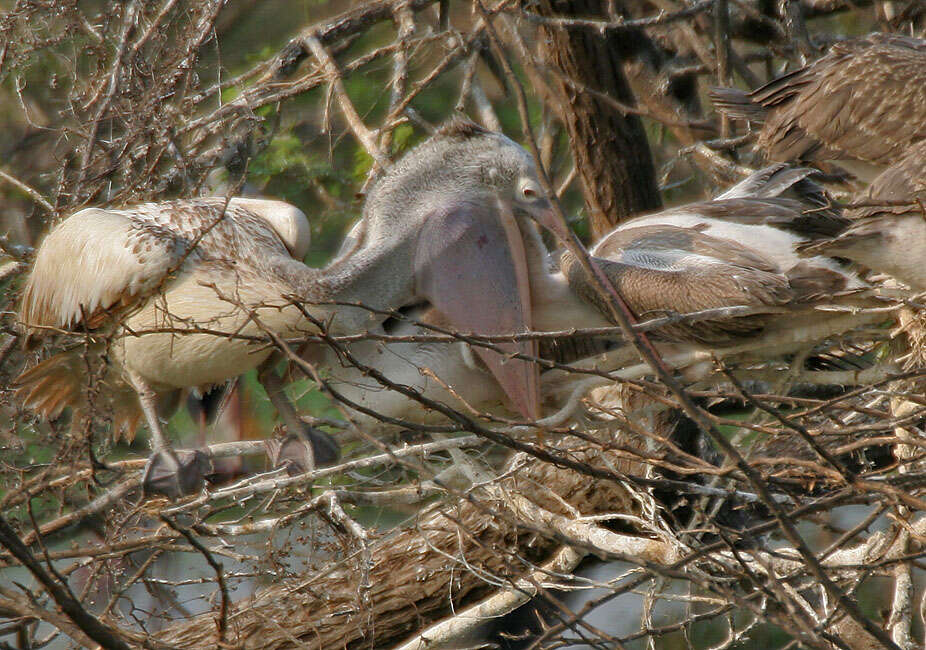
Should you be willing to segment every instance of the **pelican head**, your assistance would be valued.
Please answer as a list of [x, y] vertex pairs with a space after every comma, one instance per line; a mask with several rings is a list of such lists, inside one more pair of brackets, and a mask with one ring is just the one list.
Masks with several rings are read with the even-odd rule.
[[[531, 329], [531, 299], [528, 270], [519, 220], [526, 214], [546, 224], [550, 219], [550, 202], [543, 191], [532, 156], [511, 139], [462, 120], [456, 120], [398, 161], [373, 187], [364, 206], [365, 244], [390, 257], [390, 276], [395, 283], [411, 278], [413, 300], [429, 302], [458, 332], [488, 335], [514, 334]], [[539, 378], [535, 364], [510, 357], [512, 353], [535, 355], [537, 346], [531, 342], [500, 343], [503, 353], [479, 347], [477, 351], [520, 413], [531, 420], [539, 416]]]

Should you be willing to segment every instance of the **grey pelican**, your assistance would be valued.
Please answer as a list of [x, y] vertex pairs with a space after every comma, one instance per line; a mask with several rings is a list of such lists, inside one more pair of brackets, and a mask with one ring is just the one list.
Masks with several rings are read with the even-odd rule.
[[[285, 338], [301, 337], [323, 323], [332, 333], [361, 331], [383, 318], [376, 311], [427, 301], [456, 329], [487, 334], [517, 333], [532, 326], [525, 252], [513, 214], [526, 212], [546, 224], [551, 218], [550, 205], [541, 190], [531, 156], [513, 141], [464, 121], [456, 121], [398, 161], [375, 185], [365, 203], [363, 236], [349, 252], [324, 269], [307, 268], [300, 260], [309, 240], [309, 225], [300, 210], [279, 201], [213, 198], [140, 205], [122, 210], [93, 208], [80, 211], [55, 228], [42, 243], [24, 290], [20, 318], [31, 339], [50, 331], [78, 328], [113, 332], [103, 384], [124, 405], [129, 385], [134, 389], [153, 438], [154, 453], [175, 475], [164, 490], [173, 494], [191, 490], [176, 477], [181, 465], [163, 433], [158, 412], [180, 388], [221, 383], [258, 365], [270, 355], [270, 348], [246, 337], [261, 337], [265, 329]], [[74, 372], [82, 353], [80, 348], [54, 356], [20, 377], [17, 390], [26, 403], [45, 415], [57, 415], [65, 406], [85, 404], [87, 394], [75, 380], [87, 375]], [[535, 418], [539, 412], [537, 369], [532, 364], [482, 349], [477, 353], [523, 417]], [[505, 351], [530, 353], [536, 346], [530, 342], [502, 343]]]
[[773, 161], [834, 161], [868, 183], [879, 173], [902, 157], [910, 146], [926, 138], [926, 40], [901, 35], [873, 33], [867, 36], [836, 43], [826, 55], [804, 67], [784, 75], [749, 93], [733, 89], [715, 89], [712, 94], [715, 105], [730, 116], [762, 123], [756, 144]]

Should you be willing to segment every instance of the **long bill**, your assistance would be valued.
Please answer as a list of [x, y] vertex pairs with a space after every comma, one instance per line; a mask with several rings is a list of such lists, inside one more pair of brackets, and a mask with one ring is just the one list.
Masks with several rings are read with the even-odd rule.
[[[531, 295], [526, 258], [521, 234], [511, 209], [494, 199], [486, 202], [458, 201], [443, 206], [430, 216], [419, 235], [415, 258], [416, 292], [428, 300], [459, 332], [490, 336], [522, 333], [531, 329]], [[535, 363], [509, 356], [517, 353], [536, 357], [537, 341], [513, 341], [496, 344], [504, 353], [478, 346], [474, 347], [517, 411], [526, 418], [535, 421], [540, 415], [539, 371]]]

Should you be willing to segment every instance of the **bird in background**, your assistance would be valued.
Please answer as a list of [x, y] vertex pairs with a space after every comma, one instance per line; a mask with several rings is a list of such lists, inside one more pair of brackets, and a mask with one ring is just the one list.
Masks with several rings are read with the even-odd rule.
[[872, 33], [866, 36], [835, 43], [825, 55], [805, 66], [785, 74], [750, 92], [729, 88], [713, 88], [710, 95], [716, 107], [728, 116], [760, 124], [756, 145], [771, 161], [805, 163], [834, 162], [865, 182], [870, 182], [885, 169], [901, 159], [912, 145], [926, 139], [926, 40], [895, 34]]
[[751, 92], [728, 88], [714, 89], [711, 94], [717, 108], [729, 116], [761, 123], [756, 146], [772, 160], [810, 162], [833, 161], [870, 185], [854, 196], [846, 213], [847, 225], [839, 232], [822, 235], [798, 246], [803, 255], [837, 255], [875, 271], [885, 273], [919, 291], [926, 289], [926, 272], [921, 261], [926, 255], [926, 221], [922, 212], [926, 185], [926, 40], [901, 35], [876, 33], [834, 44], [824, 56], [806, 66], [782, 76]]

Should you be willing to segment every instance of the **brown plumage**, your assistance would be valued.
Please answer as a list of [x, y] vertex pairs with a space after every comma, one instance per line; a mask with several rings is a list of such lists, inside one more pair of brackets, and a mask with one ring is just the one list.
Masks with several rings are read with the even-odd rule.
[[[826, 331], [824, 318], [815, 313], [815, 306], [863, 288], [863, 283], [834, 260], [821, 256], [802, 258], [795, 253], [794, 246], [807, 241], [808, 234], [836, 233], [848, 223], [832, 210], [819, 189], [807, 180], [810, 171], [776, 164], [756, 172], [712, 200], [688, 204], [632, 219], [616, 227], [589, 251], [638, 319], [740, 306], [753, 308], [749, 315], [672, 324], [651, 333], [654, 339], [715, 347], [735, 345], [770, 328], [793, 330], [795, 341], [805, 339], [808, 331]], [[572, 290], [607, 316], [609, 312], [572, 255], [564, 254], [559, 264]], [[819, 212], [824, 216], [816, 222], [806, 216]]]
[[848, 258], [871, 269], [891, 275], [918, 290], [926, 290], [926, 190], [926, 140], [911, 148], [904, 157], [877, 177], [866, 190], [854, 199], [856, 206], [846, 211], [851, 224], [836, 236], [816, 240], [798, 247], [801, 253], [807, 255], [825, 254]]
[[875, 174], [861, 166], [845, 165], [846, 160], [862, 161], [880, 169], [892, 164], [912, 145], [926, 138], [926, 41], [901, 35], [876, 33], [835, 44], [825, 56], [802, 68], [784, 75], [749, 93], [733, 89], [714, 89], [712, 98], [719, 109], [731, 116], [763, 123], [756, 145], [772, 160], [785, 161], [838, 160], [858, 176], [870, 181]]
[[[139, 406], [137, 393], [125, 382], [118, 370], [104, 363], [104, 346], [93, 346], [86, 348], [81, 346], [55, 355], [20, 374], [13, 383], [17, 399], [31, 410], [47, 419], [57, 419], [67, 407], [73, 409], [72, 421], [79, 422], [92, 411], [104, 415], [111, 422], [113, 434], [116, 439], [124, 436], [127, 441], [132, 442], [142, 413]], [[169, 415], [164, 400], [159, 400], [159, 410], [165, 415]], [[101, 371], [102, 376], [96, 376], [89, 368]], [[172, 406], [177, 402], [167, 399], [168, 404]]]
[[[764, 313], [751, 316], [669, 325], [655, 332], [654, 336], [659, 339], [715, 345], [733, 344], [741, 337], [757, 335], [769, 314], [779, 314], [793, 308], [803, 307], [846, 288], [846, 277], [834, 271], [799, 264], [789, 269], [782, 268], [771, 259], [739, 242], [709, 236], [693, 228], [683, 228], [670, 225], [649, 225], [615, 230], [592, 250], [597, 263], [637, 317], [642, 320], [678, 313], [687, 313], [732, 306], [755, 307]], [[584, 273], [573, 256], [567, 252], [561, 259], [561, 268], [573, 287], [582, 297], [596, 305], [601, 297], [584, 282]]]

